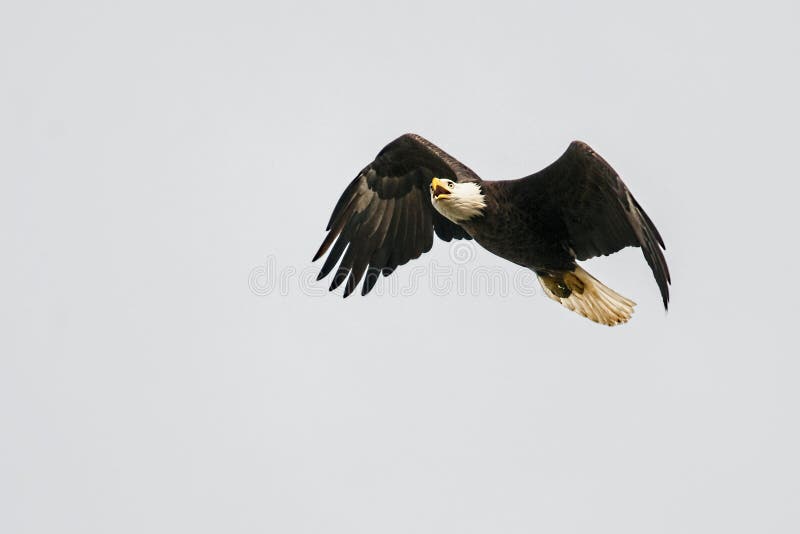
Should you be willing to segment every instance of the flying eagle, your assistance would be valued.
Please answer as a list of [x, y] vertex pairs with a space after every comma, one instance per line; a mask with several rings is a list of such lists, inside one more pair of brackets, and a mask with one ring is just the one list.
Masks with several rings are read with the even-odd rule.
[[604, 285], [579, 266], [576, 261], [611, 254], [629, 246], [640, 247], [658, 285], [665, 309], [668, 305], [670, 277], [663, 251], [664, 243], [656, 227], [611, 166], [583, 142], [573, 141], [559, 159], [539, 172], [520, 179], [489, 182], [421, 136], [407, 133], [385, 146], [346, 188], [335, 206], [327, 226], [328, 233], [312, 261], [316, 261], [330, 249], [317, 279], [326, 277], [338, 263], [330, 291], [345, 283], [344, 296], [350, 295], [364, 276], [362, 295], [368, 294], [381, 274], [387, 276], [400, 266], [432, 249], [434, 232], [441, 240], [472, 239], [492, 253], [535, 272], [547, 297], [600, 324], [615, 325], [630, 320], [635, 303]]

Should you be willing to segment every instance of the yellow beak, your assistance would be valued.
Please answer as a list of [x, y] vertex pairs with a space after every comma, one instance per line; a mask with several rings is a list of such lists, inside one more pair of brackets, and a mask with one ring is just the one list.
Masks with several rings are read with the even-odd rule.
[[439, 199], [443, 197], [445, 198], [450, 195], [450, 190], [444, 185], [444, 181], [437, 179], [439, 178], [433, 177], [431, 184], [431, 188], [434, 198]]

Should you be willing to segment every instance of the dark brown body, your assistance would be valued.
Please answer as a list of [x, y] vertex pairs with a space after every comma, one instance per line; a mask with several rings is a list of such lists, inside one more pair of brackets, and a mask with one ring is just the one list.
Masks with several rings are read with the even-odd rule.
[[565, 226], [559, 218], [553, 217], [547, 199], [539, 198], [523, 185], [525, 179], [499, 182], [483, 181], [481, 185], [487, 205], [483, 215], [461, 223], [462, 227], [483, 247], [494, 254], [523, 267], [530, 268], [537, 272], [548, 271], [569, 271], [575, 266], [575, 256], [570, 247]]

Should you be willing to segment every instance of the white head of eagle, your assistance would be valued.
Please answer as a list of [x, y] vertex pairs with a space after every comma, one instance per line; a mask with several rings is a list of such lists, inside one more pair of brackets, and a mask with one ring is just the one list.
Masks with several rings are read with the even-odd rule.
[[482, 210], [487, 206], [479, 184], [471, 182], [464, 182], [460, 183], [445, 179], [441, 179], [434, 177], [430, 186], [431, 200], [435, 209], [446, 218], [457, 223], [466, 221], [481, 214]]

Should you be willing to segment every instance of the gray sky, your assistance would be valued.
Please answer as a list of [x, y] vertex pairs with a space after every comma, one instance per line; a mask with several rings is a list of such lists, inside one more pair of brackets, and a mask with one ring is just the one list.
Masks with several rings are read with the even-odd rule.
[[[761, 2], [756, 8], [721, 2], [563, 4], [393, 3], [136, 2], [125, 5], [79, 1], [5, 3], [0, 10], [0, 272], [0, 531], [4, 532], [515, 533], [797, 532], [800, 527], [800, 392], [795, 341], [797, 246], [798, 3]], [[615, 167], [662, 232], [674, 281], [670, 313], [664, 314], [653, 278], [638, 249], [587, 262], [587, 270], [640, 305], [630, 324], [609, 330], [565, 310], [516, 277], [517, 268], [473, 247], [454, 249], [442, 242], [367, 298], [317, 294], [329, 283], [308, 284], [309, 262], [340, 191], [385, 143], [408, 130], [423, 134], [488, 179], [513, 178], [538, 170], [559, 156], [573, 138], [588, 142]], [[505, 292], [496, 283], [443, 291], [433, 270], [446, 268], [472, 281], [478, 268], [518, 284]]]

